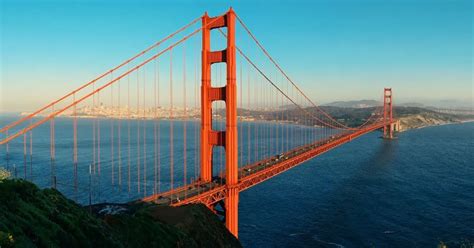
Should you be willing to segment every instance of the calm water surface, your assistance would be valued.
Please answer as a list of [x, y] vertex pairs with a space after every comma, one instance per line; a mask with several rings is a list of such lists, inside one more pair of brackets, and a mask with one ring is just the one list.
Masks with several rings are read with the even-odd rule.
[[[371, 133], [288, 171], [240, 194], [239, 237], [244, 247], [434, 247], [441, 241], [468, 239], [474, 241], [474, 122], [412, 130], [399, 134], [398, 139], [390, 141], [379, 138], [380, 132]], [[56, 166], [59, 189], [68, 196], [84, 204], [88, 204], [89, 188], [89, 166], [91, 158], [92, 131], [90, 120], [79, 120], [79, 176], [79, 189], [75, 192], [72, 186], [72, 132], [70, 119], [56, 122], [56, 137], [62, 137], [56, 141], [57, 159]], [[115, 186], [111, 188], [111, 161], [106, 159], [110, 154], [110, 126], [106, 120], [101, 123], [103, 177], [92, 176], [93, 202], [113, 201], [120, 202], [143, 197], [145, 187], [149, 195], [153, 190], [153, 166], [148, 167], [146, 180], [137, 183], [137, 171], [132, 167], [130, 193], [127, 184], [127, 138], [123, 136], [123, 166], [122, 185], [118, 187], [118, 180], [115, 176]], [[27, 167], [27, 177], [43, 188], [51, 185], [49, 154], [49, 125], [42, 125], [34, 134], [34, 151], [32, 171]], [[24, 177], [23, 151], [22, 138], [11, 144], [8, 162], [4, 146], [0, 152], [0, 167], [16, 168], [18, 177]], [[191, 139], [187, 145], [188, 176], [193, 174], [195, 161], [194, 148], [196, 135], [195, 122], [188, 122], [188, 134]], [[143, 174], [143, 157], [148, 164], [152, 163], [153, 139], [147, 139], [147, 154], [140, 153]], [[169, 123], [163, 122], [161, 138], [165, 144], [169, 138], [169, 133], [166, 128]], [[183, 123], [175, 122], [177, 148], [181, 146], [179, 139]], [[177, 165], [181, 164], [183, 150], [175, 149], [175, 160]], [[177, 166], [175, 182], [181, 182], [182, 167]], [[2, 116], [0, 127], [17, 118]], [[131, 123], [131, 137], [136, 136], [138, 126]], [[135, 147], [137, 140], [133, 137], [131, 154], [137, 154]], [[152, 137], [153, 127], [146, 122], [148, 136]], [[163, 180], [160, 186], [164, 189], [169, 187], [169, 181]], [[169, 178], [168, 168], [163, 168], [163, 178]], [[165, 145], [161, 152], [170, 153]], [[117, 150], [115, 150], [115, 162], [117, 166]], [[163, 157], [164, 165], [170, 158]], [[218, 164], [220, 160], [217, 154], [215, 160]], [[303, 131], [301, 127], [291, 127]], [[136, 190], [139, 184], [142, 191]], [[257, 124], [264, 128], [265, 124]]]
[[390, 141], [379, 139], [380, 133], [372, 133], [310, 161], [241, 194], [240, 215], [240, 239], [245, 247], [434, 247], [441, 241], [468, 239], [472, 242], [474, 238], [474, 123], [466, 123], [413, 130], [399, 134], [397, 140]]

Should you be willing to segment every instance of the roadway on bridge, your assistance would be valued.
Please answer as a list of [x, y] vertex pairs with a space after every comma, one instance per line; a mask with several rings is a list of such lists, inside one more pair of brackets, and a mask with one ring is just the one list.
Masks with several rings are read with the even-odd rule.
[[[283, 169], [276, 174], [284, 171], [340, 145], [348, 142], [355, 138], [367, 133], [381, 128], [387, 124], [382, 122], [371, 125], [362, 130], [356, 131], [347, 131], [330, 137], [305, 146], [301, 146], [287, 152], [275, 155], [251, 164], [239, 168], [239, 183], [244, 184], [253, 177], [264, 172], [271, 171], [276, 167], [280, 166], [286, 162], [296, 159], [300, 160], [297, 164], [292, 164], [290, 167]], [[214, 177], [211, 182], [203, 182], [197, 181], [182, 187], [177, 188], [167, 192], [150, 196], [141, 200], [146, 201], [152, 201], [158, 204], [169, 205], [181, 205], [198, 201], [201, 196], [215, 192], [221, 192], [225, 191], [225, 178], [218, 177]], [[244, 190], [266, 179], [262, 179], [255, 183], [250, 183], [240, 188]], [[309, 154], [315, 151], [321, 151], [314, 154]], [[214, 202], [223, 197], [219, 197], [214, 200]], [[300, 157], [306, 158], [301, 160]]]

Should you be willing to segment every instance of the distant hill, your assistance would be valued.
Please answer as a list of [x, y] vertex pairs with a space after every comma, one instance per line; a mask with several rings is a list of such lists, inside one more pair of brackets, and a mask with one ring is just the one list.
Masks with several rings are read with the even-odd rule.
[[322, 105], [325, 106], [329, 106], [347, 108], [367, 108], [371, 107], [380, 106], [382, 105], [382, 102], [374, 100], [355, 100], [353, 101], [337, 101], [325, 104]]
[[[380, 105], [377, 106], [364, 108], [362, 107], [340, 107], [332, 106], [310, 107], [305, 107], [305, 112], [299, 111], [292, 109], [280, 109], [271, 111], [239, 109], [239, 116], [242, 120], [255, 121], [253, 120], [268, 121], [273, 121], [295, 123], [306, 125], [321, 125], [316, 119], [321, 119], [328, 123], [332, 122], [321, 110], [339, 122], [350, 127], [357, 127], [363, 124], [376, 112], [382, 111]], [[461, 114], [454, 112], [444, 112], [432, 110], [424, 108], [399, 106], [394, 106], [393, 113], [393, 118], [400, 119], [403, 130], [433, 125], [437, 125], [451, 123], [455, 123], [474, 120], [474, 113], [468, 112]], [[310, 119], [306, 113], [310, 113], [309, 115], [316, 117]]]

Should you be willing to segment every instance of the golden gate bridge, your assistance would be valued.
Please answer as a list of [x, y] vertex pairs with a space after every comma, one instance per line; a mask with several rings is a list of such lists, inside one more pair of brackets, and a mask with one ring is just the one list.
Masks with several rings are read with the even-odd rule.
[[[70, 187], [76, 195], [81, 191], [89, 191], [89, 203], [92, 203], [91, 187], [101, 188], [108, 185], [118, 192], [134, 192], [134, 197], [143, 201], [176, 206], [192, 203], [202, 203], [222, 218], [230, 232], [238, 237], [238, 213], [239, 193], [319, 155], [372, 131], [383, 129], [383, 137], [392, 138], [398, 123], [392, 116], [392, 88], [384, 88], [383, 105], [378, 107], [357, 127], [349, 126], [334, 118], [312, 101], [275, 60], [232, 8], [222, 16], [210, 17], [206, 13], [141, 52], [56, 100], [2, 127], [0, 131], [4, 137], [0, 140], [7, 163], [15, 157], [24, 164], [18, 165], [19, 175], [28, 180], [47, 177], [52, 187]], [[241, 43], [237, 33], [251, 40], [251, 46]], [[49, 133], [49, 141], [35, 141], [36, 137]], [[39, 158], [48, 152], [48, 161]], [[62, 125], [56, 126], [60, 118]], [[33, 174], [34, 168], [41, 169]]]

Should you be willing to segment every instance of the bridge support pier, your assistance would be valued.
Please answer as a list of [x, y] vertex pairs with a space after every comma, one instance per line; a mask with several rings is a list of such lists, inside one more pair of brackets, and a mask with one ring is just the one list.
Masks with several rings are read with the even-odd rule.
[[384, 88], [384, 96], [383, 109], [384, 113], [383, 120], [388, 124], [384, 126], [383, 131], [383, 137], [387, 139], [393, 139], [394, 137], [393, 135], [395, 127], [393, 124], [393, 117], [392, 112], [393, 110], [392, 105], [393, 101], [392, 96], [392, 89], [390, 88]]
[[[225, 220], [227, 228], [234, 236], [238, 237], [238, 203], [239, 199], [238, 180], [238, 145], [237, 122], [237, 96], [236, 73], [235, 21], [235, 14], [232, 8], [225, 14], [217, 17], [209, 17], [206, 13], [202, 18], [202, 70], [201, 103], [202, 118], [201, 127], [201, 181], [205, 183], [212, 181], [212, 170], [213, 166], [212, 155], [213, 146], [224, 146], [226, 154], [226, 164], [225, 168], [226, 172], [226, 186], [227, 190], [225, 202]], [[226, 131], [216, 131], [212, 129], [212, 101], [225, 101], [226, 107]], [[227, 27], [227, 48], [221, 51], [210, 51], [210, 31], [213, 29]], [[227, 84], [223, 87], [212, 87], [211, 80], [211, 65], [214, 63], [226, 63], [227, 77]]]
[[227, 190], [227, 192], [225, 202], [225, 216], [226, 226], [231, 233], [235, 235], [234, 236], [238, 237], [238, 209], [239, 195], [239, 191], [238, 187], [234, 186], [229, 186]]

